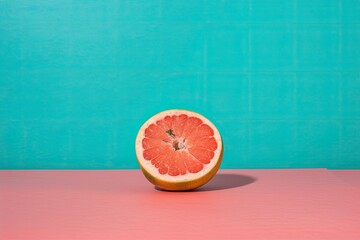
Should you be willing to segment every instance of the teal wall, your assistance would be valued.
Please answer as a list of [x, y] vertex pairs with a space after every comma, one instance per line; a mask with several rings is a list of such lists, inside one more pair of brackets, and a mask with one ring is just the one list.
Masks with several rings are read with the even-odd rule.
[[360, 169], [360, 0], [204, 0], [200, 1], [192, 0], [89, 0], [0, 0], [0, 169], [109, 169], [138, 168], [134, 150], [134, 139], [141, 124], [154, 114], [165, 109], [184, 108], [200, 112], [215, 123], [222, 134], [226, 148], [222, 168], [306, 168], [315, 167]]

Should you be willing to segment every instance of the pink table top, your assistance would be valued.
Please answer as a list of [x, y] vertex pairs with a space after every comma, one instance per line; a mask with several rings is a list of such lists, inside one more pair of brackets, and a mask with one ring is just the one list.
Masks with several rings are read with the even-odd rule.
[[295, 170], [221, 170], [212, 181], [198, 190], [190, 192], [168, 192], [156, 190], [143, 176], [139, 170], [100, 171], [0, 171], [0, 239], [167, 239], [349, 239], [360, 239], [360, 171], [329, 171], [325, 169], [299, 169]]

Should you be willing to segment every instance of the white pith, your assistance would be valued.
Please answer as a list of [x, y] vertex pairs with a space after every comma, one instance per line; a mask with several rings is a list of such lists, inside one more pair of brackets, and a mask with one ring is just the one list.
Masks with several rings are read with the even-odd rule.
[[[220, 134], [216, 127], [207, 119], [201, 115], [197, 113], [185, 110], [168, 110], [159, 113], [151, 118], [143, 124], [138, 133], [136, 140], [136, 154], [140, 164], [142, 168], [153, 176], [159, 179], [170, 182], [180, 182], [189, 181], [200, 178], [205, 175], [213, 169], [220, 159], [222, 148], [222, 142]], [[151, 124], [167, 116], [180, 115], [185, 114], [189, 117], [196, 117], [202, 120], [206, 124], [212, 128], [214, 132], [214, 137], [217, 143], [217, 148], [214, 152], [214, 156], [212, 160], [208, 164], [204, 164], [204, 168], [200, 172], [194, 173], [188, 173], [184, 175], [172, 176], [165, 174], [163, 175], [158, 172], [158, 168], [152, 165], [151, 161], [144, 159], [143, 155], [143, 151], [142, 140], [145, 135], [145, 129]]]

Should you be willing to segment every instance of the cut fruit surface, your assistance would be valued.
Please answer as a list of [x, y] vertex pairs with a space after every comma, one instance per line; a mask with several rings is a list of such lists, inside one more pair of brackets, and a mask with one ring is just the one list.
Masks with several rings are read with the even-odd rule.
[[223, 148], [221, 137], [218, 130], [209, 120], [197, 113], [185, 110], [169, 110], [160, 113], [150, 118], [140, 129], [136, 139], [136, 154], [141, 168], [147, 179], [157, 187], [168, 190], [187, 190], [196, 188], [208, 182], [216, 173], [220, 166], [222, 156]]

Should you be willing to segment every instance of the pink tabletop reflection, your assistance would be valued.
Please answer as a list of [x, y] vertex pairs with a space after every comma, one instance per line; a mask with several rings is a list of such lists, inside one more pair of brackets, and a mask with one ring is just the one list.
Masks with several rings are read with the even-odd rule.
[[156, 239], [318, 239], [360, 239], [360, 171], [331, 171], [324, 169], [302, 169], [298, 170], [221, 170], [210, 183], [195, 191], [187, 192], [169, 192], [157, 190], [145, 179], [139, 170], [101, 171], [0, 171], [0, 239]]

